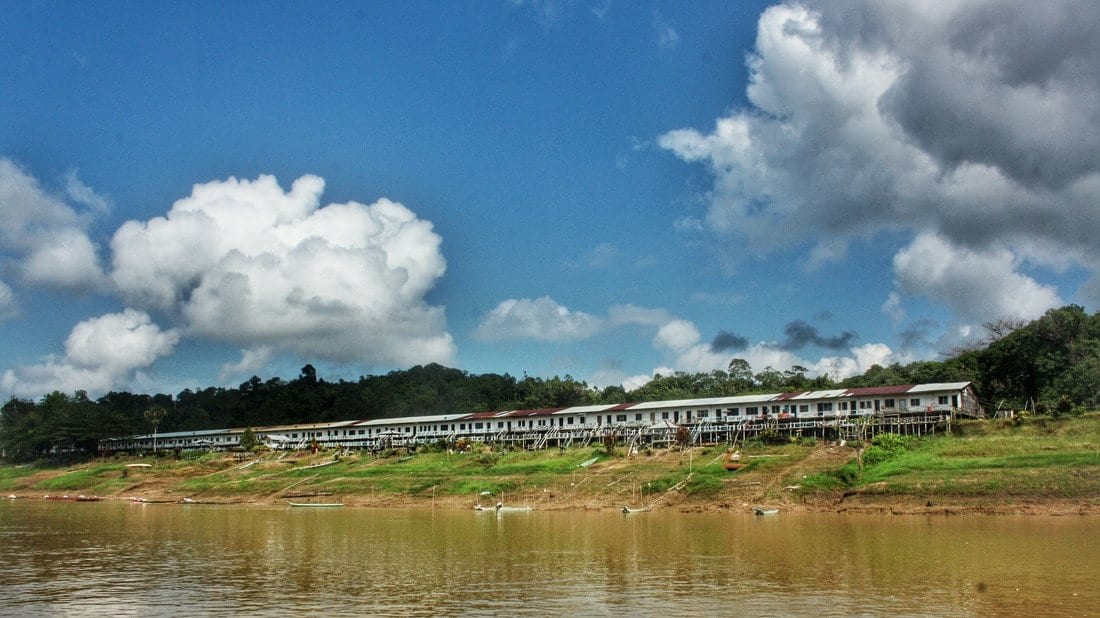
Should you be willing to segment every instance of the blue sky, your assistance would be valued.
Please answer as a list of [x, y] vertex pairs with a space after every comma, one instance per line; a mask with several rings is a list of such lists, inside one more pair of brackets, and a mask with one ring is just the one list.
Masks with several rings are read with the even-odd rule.
[[840, 378], [886, 363], [928, 359], [981, 338], [986, 320], [1034, 318], [1053, 307], [1076, 302], [1095, 312], [1100, 261], [1100, 65], [1097, 5], [1082, 3], [971, 2], [933, 7], [926, 2], [544, 2], [213, 3], [11, 3], [0, 18], [0, 381], [6, 395], [37, 397], [52, 390], [170, 392], [211, 385], [235, 386], [252, 376], [293, 378], [306, 362], [332, 381], [436, 362], [474, 372], [572, 376], [596, 386], [637, 386], [656, 372], [720, 370], [738, 356], [758, 371], [802, 366]]

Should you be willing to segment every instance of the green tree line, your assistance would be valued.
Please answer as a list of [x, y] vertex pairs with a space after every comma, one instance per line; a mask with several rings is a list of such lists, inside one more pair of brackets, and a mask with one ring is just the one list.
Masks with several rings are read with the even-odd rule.
[[955, 351], [943, 360], [870, 367], [864, 374], [837, 382], [826, 375], [810, 377], [805, 367], [765, 368], [755, 372], [746, 360], [734, 357], [724, 371], [657, 375], [640, 387], [629, 391], [620, 386], [597, 389], [568, 375], [548, 379], [495, 374], [477, 374], [433, 364], [353, 380], [324, 381], [312, 365], [305, 365], [295, 379], [253, 377], [236, 388], [210, 387], [200, 390], [186, 389], [176, 395], [111, 392], [93, 401], [82, 390], [70, 395], [54, 391], [37, 401], [12, 398], [0, 408], [0, 455], [9, 460], [26, 461], [64, 454], [77, 457], [94, 454], [99, 439], [152, 432], [154, 417], [159, 432], [506, 410], [568, 407], [578, 405], [651, 401], [760, 393], [939, 382], [973, 381], [987, 409], [1006, 407], [1057, 411], [1075, 407], [1100, 407], [1100, 314], [1091, 315], [1074, 305], [1052, 310], [1031, 323], [998, 322], [986, 325], [990, 336], [980, 347]]

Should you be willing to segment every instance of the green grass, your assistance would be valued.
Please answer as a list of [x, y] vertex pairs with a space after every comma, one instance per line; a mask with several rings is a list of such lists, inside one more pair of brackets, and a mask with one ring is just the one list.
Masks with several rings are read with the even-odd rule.
[[111, 463], [94, 465], [70, 471], [35, 483], [29, 489], [48, 491], [73, 491], [78, 490], [108, 493], [116, 490], [124, 486], [127, 482], [120, 476], [123, 469], [123, 464]]
[[7, 491], [22, 489], [26, 486], [25, 482], [27, 478], [38, 472], [38, 468], [28, 465], [22, 466], [0, 467], [0, 490]]
[[1025, 497], [1100, 500], [1100, 416], [1093, 414], [1078, 418], [1053, 419], [1043, 418], [1014, 423], [997, 420], [965, 423], [959, 435], [930, 437], [913, 440], [907, 450], [878, 464], [866, 466], [861, 477], [854, 459], [840, 468], [809, 475], [801, 481], [802, 494], [843, 490], [855, 490], [872, 485], [889, 494], [909, 494], [917, 496], [952, 495], [963, 497]]

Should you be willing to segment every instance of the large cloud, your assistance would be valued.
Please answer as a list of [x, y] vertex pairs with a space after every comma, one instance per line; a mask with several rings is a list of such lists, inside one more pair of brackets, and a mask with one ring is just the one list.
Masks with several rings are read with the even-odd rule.
[[165, 217], [127, 222], [114, 234], [112, 278], [119, 292], [131, 305], [162, 310], [180, 319], [188, 334], [235, 343], [245, 349], [246, 358], [255, 357], [254, 350], [290, 351], [316, 358], [390, 365], [451, 361], [455, 348], [442, 308], [428, 305], [423, 298], [445, 271], [439, 238], [430, 225], [400, 204], [383, 199], [369, 205], [354, 202], [319, 207], [324, 181], [317, 176], [303, 176], [285, 193], [272, 176], [262, 176], [253, 181], [233, 179], [196, 185], [190, 196], [176, 202]]
[[108, 202], [81, 183], [73, 171], [66, 176], [66, 194], [55, 195], [46, 191], [36, 179], [10, 160], [0, 159], [0, 234], [0, 256], [14, 263], [15, 269], [26, 283], [81, 289], [89, 289], [99, 286], [103, 279], [96, 247], [85, 232], [92, 213], [79, 211], [66, 202], [66, 198], [95, 211], [104, 211]]
[[[1012, 264], [989, 274], [1005, 284], [987, 286], [996, 308], [1011, 305], [1025, 278], [1017, 271], [1024, 259], [1043, 264], [1077, 263], [1095, 272], [1100, 266], [1100, 209], [1095, 208], [1100, 192], [1100, 52], [1093, 29], [1100, 20], [1100, 3], [1071, 1], [1040, 5], [1016, 0], [943, 3], [851, 1], [808, 6], [782, 5], [768, 9], [760, 18], [755, 54], [750, 57], [751, 82], [747, 92], [751, 107], [720, 118], [711, 134], [685, 128], [662, 135], [658, 143], [684, 160], [707, 163], [715, 180], [704, 225], [718, 233], [740, 236], [764, 251], [779, 233], [797, 238], [798, 233], [817, 243], [806, 259], [810, 267], [844, 257], [847, 239], [897, 228], [936, 236], [951, 254], [965, 251], [978, 263]], [[899, 271], [904, 293], [946, 296], [951, 308], [969, 313], [968, 290], [912, 278]], [[1043, 300], [1057, 302], [1057, 296], [1039, 288]]]
[[143, 312], [128, 309], [120, 313], [108, 314], [81, 322], [74, 327], [65, 342], [65, 355], [60, 358], [48, 358], [41, 364], [5, 371], [0, 380], [0, 387], [18, 396], [36, 396], [55, 390], [66, 392], [84, 390], [94, 393], [102, 393], [129, 382], [139, 370], [149, 367], [159, 358], [170, 354], [179, 340], [179, 332], [175, 330], [164, 331], [152, 321], [149, 315]]
[[494, 308], [484, 314], [474, 332], [474, 336], [484, 341], [529, 340], [548, 342], [560, 342], [582, 340], [608, 329], [628, 326], [661, 327], [674, 319], [666, 310], [640, 307], [632, 305], [614, 305], [608, 308], [607, 315], [602, 317], [571, 309], [559, 303], [549, 296], [535, 299], [509, 299], [502, 301]]
[[920, 234], [913, 243], [894, 256], [894, 271], [899, 286], [903, 291], [913, 294], [927, 294], [937, 298], [945, 299], [955, 313], [973, 322], [979, 322], [992, 316], [1007, 318], [1034, 319], [1040, 317], [1048, 308], [1064, 304], [1055, 290], [1015, 271], [1017, 259], [1006, 249], [995, 252], [975, 252], [952, 246], [940, 237], [930, 234]]
[[525, 339], [549, 342], [560, 342], [578, 340], [591, 336], [601, 328], [601, 320], [584, 312], [572, 311], [547, 296], [536, 299], [507, 299], [483, 316], [473, 335], [479, 339], [487, 341], [499, 341]]

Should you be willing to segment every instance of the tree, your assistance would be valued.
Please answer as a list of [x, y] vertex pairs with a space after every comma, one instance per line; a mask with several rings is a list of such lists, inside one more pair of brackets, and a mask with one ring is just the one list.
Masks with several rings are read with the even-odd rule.
[[740, 391], [748, 391], [754, 386], [754, 378], [751, 366], [747, 360], [740, 358], [734, 358], [729, 362], [728, 369], [729, 378], [734, 382], [736, 388]]
[[260, 442], [256, 436], [254, 431], [250, 426], [243, 431], [239, 441], [240, 448], [246, 451], [250, 451], [260, 444]]
[[156, 453], [156, 435], [158, 426], [167, 414], [167, 410], [159, 405], [153, 405], [145, 410], [144, 415], [145, 419], [152, 425], [154, 437], [153, 438], [153, 452]]

